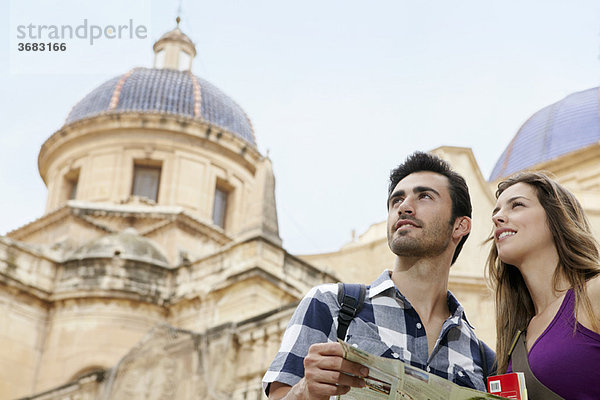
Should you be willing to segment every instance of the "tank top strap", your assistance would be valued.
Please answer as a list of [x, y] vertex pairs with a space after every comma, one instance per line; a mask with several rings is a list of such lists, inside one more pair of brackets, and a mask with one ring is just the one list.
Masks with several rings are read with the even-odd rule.
[[533, 373], [529, 365], [526, 344], [526, 332], [518, 331], [514, 341], [514, 348], [511, 355], [512, 365], [512, 370], [515, 372], [523, 372], [525, 376], [526, 386], [529, 400], [564, 400], [564, 399], [552, 391], [539, 381]]

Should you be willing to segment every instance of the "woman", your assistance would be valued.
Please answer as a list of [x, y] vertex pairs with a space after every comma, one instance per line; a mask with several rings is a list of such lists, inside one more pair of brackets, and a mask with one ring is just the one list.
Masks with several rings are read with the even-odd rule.
[[[488, 272], [496, 295], [497, 355], [498, 373], [517, 371], [526, 372], [526, 381], [530, 400], [558, 398], [573, 399], [600, 399], [600, 251], [581, 206], [573, 194], [544, 174], [527, 172], [515, 175], [499, 184], [496, 194], [497, 201], [492, 218], [495, 227], [492, 246], [488, 260]], [[560, 397], [553, 397], [540, 383]]]

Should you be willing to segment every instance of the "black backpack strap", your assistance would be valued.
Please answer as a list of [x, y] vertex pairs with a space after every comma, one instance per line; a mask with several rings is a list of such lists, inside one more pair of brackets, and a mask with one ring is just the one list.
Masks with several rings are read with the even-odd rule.
[[359, 313], [363, 306], [366, 292], [366, 286], [363, 284], [350, 284], [338, 283], [338, 302], [340, 305], [340, 309], [338, 319], [337, 337], [342, 340], [345, 340], [346, 334], [350, 323], [355, 316]]

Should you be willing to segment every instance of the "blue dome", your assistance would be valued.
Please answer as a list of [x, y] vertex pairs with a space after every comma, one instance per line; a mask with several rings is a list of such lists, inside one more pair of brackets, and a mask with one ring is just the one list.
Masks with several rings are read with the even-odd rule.
[[571, 94], [562, 100], [542, 109], [529, 118], [514, 137], [497, 162], [490, 176], [490, 181], [505, 177], [538, 164], [586, 147], [600, 141], [599, 88], [593, 88], [584, 91]]
[[200, 120], [228, 131], [255, 145], [255, 138], [251, 122], [240, 106], [212, 84], [186, 71], [167, 69], [136, 68], [123, 75], [118, 76], [104, 83], [92, 91], [73, 107], [66, 120], [65, 125], [87, 118], [104, 114], [115, 114], [129, 112], [156, 113], [171, 114]]

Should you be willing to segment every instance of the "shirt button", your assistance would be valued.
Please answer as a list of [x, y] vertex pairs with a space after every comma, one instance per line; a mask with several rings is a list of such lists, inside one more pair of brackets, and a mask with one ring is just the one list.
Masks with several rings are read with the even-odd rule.
[[432, 371], [431, 370], [430, 366], [427, 366], [426, 371], [428, 372]]
[[459, 371], [458, 374], [461, 378], [462, 377], [464, 376], [464, 372], [463, 371]]
[[421, 329], [422, 327], [422, 325], [419, 321], [416, 325], [417, 329]]
[[399, 358], [399, 354], [394, 352], [393, 354], [392, 352], [392, 356], [395, 358]]

